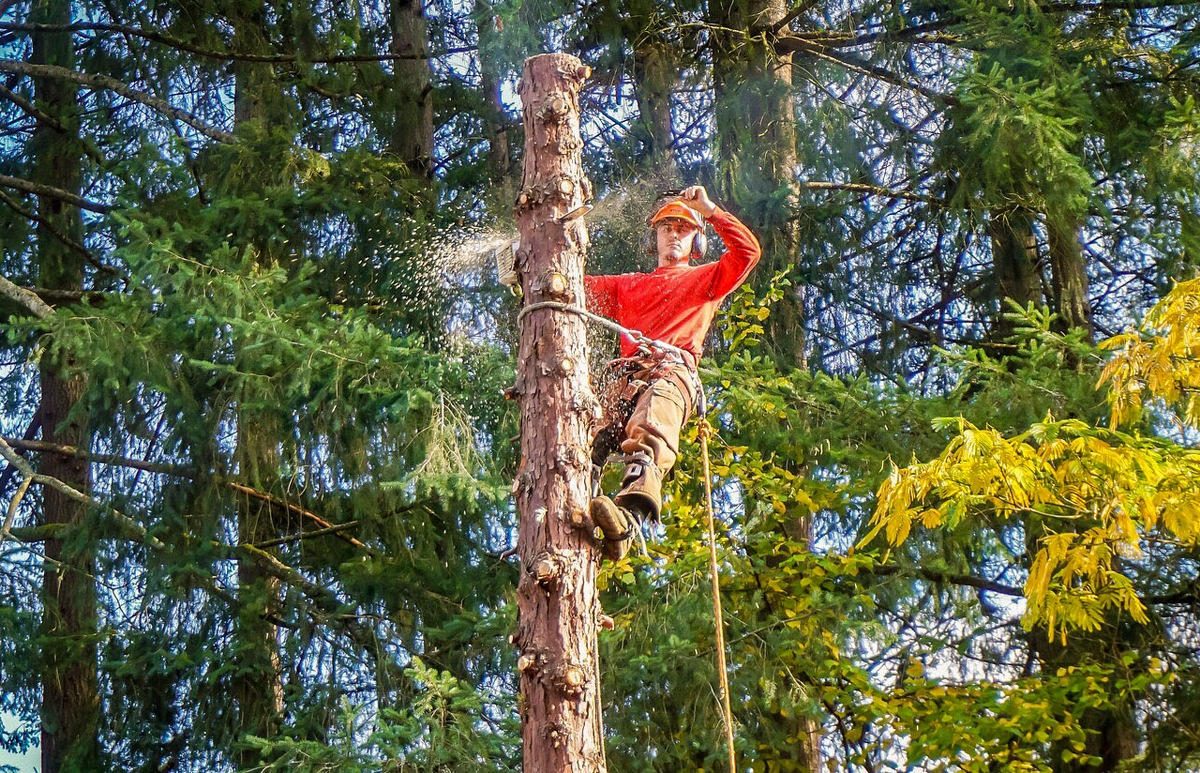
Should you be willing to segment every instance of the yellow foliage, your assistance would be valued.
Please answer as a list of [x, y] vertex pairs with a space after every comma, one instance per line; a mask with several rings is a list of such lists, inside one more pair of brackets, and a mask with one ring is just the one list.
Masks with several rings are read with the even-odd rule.
[[1196, 399], [1200, 383], [1200, 279], [1180, 283], [1148, 313], [1141, 332], [1131, 331], [1115, 336], [1099, 344], [1103, 348], [1117, 351], [1101, 373], [1099, 385], [1110, 384], [1109, 397], [1112, 426], [1116, 427], [1137, 418], [1148, 400], [1159, 400], [1178, 409], [1181, 418], [1189, 426], [1196, 427], [1200, 414]]
[[1200, 543], [1200, 452], [1167, 439], [1121, 430], [1144, 413], [1148, 402], [1176, 411], [1181, 424], [1198, 428], [1200, 383], [1200, 280], [1181, 283], [1150, 312], [1142, 329], [1113, 337], [1101, 345], [1116, 352], [1100, 376], [1098, 388], [1108, 385], [1112, 427], [1094, 427], [1078, 420], [1056, 420], [1051, 416], [1012, 438], [960, 418], [945, 422], [958, 431], [937, 459], [894, 467], [878, 491], [878, 503], [865, 544], [882, 532], [890, 544], [901, 544], [915, 527], [954, 527], [965, 518], [1002, 519], [1023, 517], [1033, 555], [1024, 591], [1027, 599], [1026, 625], [1042, 624], [1063, 635], [1069, 628], [1097, 629], [1109, 609], [1121, 610], [1140, 623], [1148, 619], [1130, 579], [1113, 568], [1114, 556], [1138, 560], [1143, 540], [1154, 532], [1188, 546]]

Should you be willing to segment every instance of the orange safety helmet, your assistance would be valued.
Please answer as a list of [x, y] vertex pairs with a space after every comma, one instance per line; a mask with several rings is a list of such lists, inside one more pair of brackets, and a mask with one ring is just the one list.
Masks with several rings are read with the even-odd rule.
[[703, 232], [704, 226], [704, 221], [701, 215], [695, 210], [678, 200], [674, 200], [664, 204], [650, 219], [648, 224], [652, 227], [665, 219], [677, 219], [687, 221]]

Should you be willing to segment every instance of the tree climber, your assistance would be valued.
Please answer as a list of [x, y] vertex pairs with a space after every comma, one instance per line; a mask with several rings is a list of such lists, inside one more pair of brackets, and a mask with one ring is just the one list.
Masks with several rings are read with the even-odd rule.
[[[714, 205], [703, 186], [692, 186], [662, 206], [647, 221], [646, 253], [658, 259], [654, 272], [584, 277], [590, 311], [614, 318], [622, 326], [641, 332], [646, 338], [667, 344], [675, 351], [642, 345], [628, 336], [621, 336], [621, 357], [609, 363], [611, 379], [602, 393], [606, 422], [595, 437], [592, 457], [598, 494], [600, 474], [610, 455], [619, 447], [628, 460], [620, 492], [611, 498], [599, 494], [591, 500], [590, 514], [604, 536], [603, 555], [613, 561], [627, 554], [634, 531], [646, 519], [660, 519], [662, 479], [677, 459], [680, 433], [699, 396], [700, 383], [696, 370], [706, 335], [721, 301], [744, 282], [762, 253], [756, 238], [737, 218]], [[705, 224], [707, 218], [728, 249], [718, 261], [694, 266], [689, 261], [703, 256], [706, 247]]]

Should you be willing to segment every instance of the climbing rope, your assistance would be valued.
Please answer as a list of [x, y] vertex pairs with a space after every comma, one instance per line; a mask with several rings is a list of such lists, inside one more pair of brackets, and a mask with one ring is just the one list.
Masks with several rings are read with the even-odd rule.
[[518, 324], [530, 312], [544, 309], [548, 309], [575, 314], [584, 318], [620, 335], [625, 335], [638, 344], [643, 345], [676, 355], [685, 363], [684, 350], [665, 342], [652, 339], [639, 331], [625, 327], [614, 321], [602, 316], [593, 313], [581, 307], [571, 304], [549, 301], [544, 301], [524, 306], [518, 314], [517, 320]]
[[708, 439], [712, 430], [705, 414], [699, 414], [698, 435], [701, 443], [703, 471], [707, 508], [708, 542], [712, 588], [718, 669], [721, 682], [722, 699], [730, 773], [736, 773], [736, 763], [728, 670], [726, 662], [723, 615], [719, 584], [719, 573], [717, 559], [715, 523], [709, 458]]
[[[700, 379], [695, 375], [694, 380], [698, 395], [698, 435], [701, 445], [707, 517], [708, 541], [716, 639], [716, 645], [722, 705], [730, 773], [737, 773], [728, 670], [725, 651], [724, 625], [719, 583], [719, 571], [716, 546], [715, 513], [713, 502], [708, 441], [713, 429], [707, 419], [707, 401]], [[685, 362], [682, 349], [648, 337], [639, 331], [625, 327], [614, 321], [571, 304], [545, 301], [524, 306], [518, 314], [518, 324], [529, 312], [546, 309], [575, 314], [618, 334], [627, 336], [637, 343], [675, 355]]]

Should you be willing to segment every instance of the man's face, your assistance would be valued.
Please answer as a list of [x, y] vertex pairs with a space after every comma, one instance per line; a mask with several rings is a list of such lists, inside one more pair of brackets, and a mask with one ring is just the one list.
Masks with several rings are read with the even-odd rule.
[[683, 220], [669, 218], [658, 223], [655, 228], [657, 245], [658, 267], [667, 267], [687, 263], [691, 255], [693, 242], [698, 230], [694, 225]]

